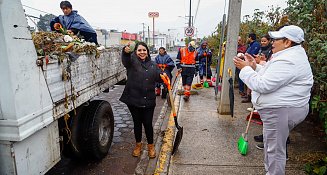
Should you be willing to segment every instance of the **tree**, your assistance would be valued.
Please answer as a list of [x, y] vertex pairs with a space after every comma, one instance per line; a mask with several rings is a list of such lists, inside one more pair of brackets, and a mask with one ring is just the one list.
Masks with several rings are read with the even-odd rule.
[[38, 20], [37, 25], [39, 29], [39, 30], [44, 31], [51, 31], [50, 24], [51, 19], [55, 18], [57, 16], [50, 14], [45, 14], [44, 16], [40, 15], [39, 22]]
[[304, 46], [306, 49], [314, 76], [314, 85], [312, 91], [312, 95], [311, 106], [314, 114], [317, 114], [322, 121], [324, 125], [325, 129], [325, 133], [327, 134], [327, 59], [326, 61], [327, 53], [327, 2], [318, 0], [288, 0], [288, 6], [285, 10], [289, 17], [290, 23], [299, 26], [304, 30], [305, 34], [305, 39]]

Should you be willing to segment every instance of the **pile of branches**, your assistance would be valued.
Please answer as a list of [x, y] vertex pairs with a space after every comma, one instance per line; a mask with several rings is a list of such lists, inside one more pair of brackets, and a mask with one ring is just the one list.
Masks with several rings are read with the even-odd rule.
[[70, 41], [66, 43], [64, 37], [68, 37], [68, 35], [64, 35], [60, 33], [56, 32], [36, 32], [32, 34], [32, 37], [37, 53], [38, 56], [55, 55], [62, 55], [66, 53], [64, 52], [70, 52], [76, 54], [94, 54], [98, 55], [97, 45], [96, 47], [95, 43], [83, 42], [79, 39], [76, 35], [70, 36]]

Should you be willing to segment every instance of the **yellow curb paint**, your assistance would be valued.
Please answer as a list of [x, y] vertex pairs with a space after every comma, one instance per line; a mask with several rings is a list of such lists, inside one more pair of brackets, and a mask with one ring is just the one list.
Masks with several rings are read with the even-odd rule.
[[[154, 172], [154, 175], [159, 175], [164, 171], [166, 162], [168, 161], [169, 156], [167, 156], [171, 154], [173, 148], [173, 144], [174, 140], [176, 127], [175, 126], [173, 113], [171, 112], [169, 116], [169, 119], [168, 123], [166, 131], [165, 129], [165, 134], [163, 139], [163, 143], [161, 149], [157, 163], [156, 168]], [[180, 97], [177, 101], [175, 97], [175, 104], [174, 104], [176, 109], [179, 109], [180, 99]], [[179, 81], [178, 86], [179, 87], [181, 87], [181, 81]]]

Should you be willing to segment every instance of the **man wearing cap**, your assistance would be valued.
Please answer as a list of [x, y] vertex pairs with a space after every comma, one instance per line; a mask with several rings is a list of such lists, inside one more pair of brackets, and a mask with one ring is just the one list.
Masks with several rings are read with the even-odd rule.
[[284, 27], [278, 31], [268, 33], [273, 40], [272, 49], [273, 54], [269, 62], [265, 66], [261, 66], [252, 61], [255, 59], [249, 54], [245, 54], [246, 60], [244, 61], [236, 57], [234, 59], [234, 64], [241, 70], [240, 77], [249, 88], [252, 89], [252, 103], [259, 113], [263, 122], [264, 151], [265, 155], [264, 161], [265, 169], [268, 175], [278, 175], [285, 174], [286, 156], [286, 141], [290, 131], [305, 119], [309, 110], [309, 101], [311, 88], [313, 84], [313, 78], [311, 68], [305, 51], [301, 44], [304, 40], [304, 31], [298, 26], [291, 25]]
[[182, 82], [184, 89], [184, 95], [183, 99], [187, 101], [189, 100], [191, 87], [194, 75], [198, 70], [198, 66], [199, 62], [197, 58], [197, 56], [196, 45], [194, 41], [191, 41], [188, 46], [189, 47], [184, 47], [179, 50], [177, 55], [176, 62], [176, 66], [179, 72], [181, 73], [182, 77]]
[[207, 41], [203, 41], [201, 44], [201, 45], [197, 50], [197, 55], [199, 62], [199, 71], [200, 81], [202, 85], [204, 81], [203, 79], [205, 75], [206, 77], [206, 81], [208, 82], [209, 86], [212, 86], [211, 78], [212, 74], [211, 68], [210, 67], [212, 63], [212, 53], [210, 49], [208, 48], [207, 47], [208, 44]]
[[77, 13], [77, 11], [72, 9], [72, 4], [68, 1], [62, 1], [60, 4], [60, 8], [61, 8], [64, 14], [65, 15], [60, 15], [51, 20], [50, 25], [52, 31], [56, 30], [54, 26], [56, 23], [60, 23], [65, 29], [70, 31], [74, 33], [75, 35], [79, 33], [80, 35], [84, 37], [85, 41], [90, 42], [92, 42], [98, 45], [97, 39], [97, 35], [95, 31], [85, 19]]

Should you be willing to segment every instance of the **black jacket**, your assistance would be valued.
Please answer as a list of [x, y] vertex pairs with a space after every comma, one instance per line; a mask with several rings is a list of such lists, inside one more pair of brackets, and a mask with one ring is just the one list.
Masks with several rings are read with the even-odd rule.
[[126, 104], [138, 107], [154, 107], [156, 104], [155, 86], [155, 82], [161, 82], [160, 73], [160, 69], [157, 67], [155, 62], [151, 61], [150, 57], [146, 58], [145, 61], [140, 60], [134, 53], [128, 54], [123, 51], [122, 54], [122, 64], [126, 67], [127, 71], [127, 82], [124, 90], [120, 100]]

